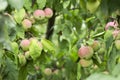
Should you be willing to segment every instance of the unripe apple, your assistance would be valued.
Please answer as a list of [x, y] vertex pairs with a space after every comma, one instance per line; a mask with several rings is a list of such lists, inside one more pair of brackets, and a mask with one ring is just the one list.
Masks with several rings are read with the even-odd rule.
[[115, 46], [117, 50], [120, 50], [120, 40], [115, 40]]
[[52, 74], [52, 70], [50, 68], [46, 68], [44, 71], [45, 74], [47, 75], [51, 75]]
[[89, 46], [83, 46], [79, 48], [78, 54], [80, 58], [83, 58], [88, 59], [92, 57], [94, 52], [93, 53], [93, 48], [92, 48]]
[[25, 39], [21, 41], [20, 44], [21, 48], [25, 51], [27, 51], [28, 50], [30, 45], [30, 41], [27, 39]]
[[100, 49], [98, 50], [98, 54], [102, 54], [105, 53], [106, 49], [106, 47], [105, 43], [102, 43]]
[[100, 42], [96, 40], [95, 40], [91, 46], [95, 52], [96, 51], [100, 48]]
[[30, 54], [28, 50], [26, 53], [25, 51], [25, 55], [24, 53], [26, 59], [30, 59]]
[[26, 59], [24, 55], [23, 54], [19, 54], [18, 57], [20, 65], [23, 66], [26, 64]]
[[26, 30], [32, 27], [32, 23], [29, 19], [25, 19], [22, 21], [22, 25], [25, 30]]
[[53, 16], [53, 12], [51, 8], [45, 8], [44, 13], [45, 11], [45, 17], [48, 18], [52, 17]]
[[85, 68], [85, 67], [89, 67], [93, 64], [93, 60], [92, 59], [88, 60], [84, 59], [80, 59], [80, 62], [81, 66]]
[[45, 18], [45, 12], [42, 10], [38, 10], [40, 9], [36, 10], [35, 10], [33, 14], [34, 18], [38, 20], [41, 20]]

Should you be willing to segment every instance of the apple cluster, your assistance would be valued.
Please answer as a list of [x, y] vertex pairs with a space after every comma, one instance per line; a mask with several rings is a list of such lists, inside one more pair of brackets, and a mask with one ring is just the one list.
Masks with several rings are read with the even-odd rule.
[[23, 27], [26, 31], [31, 28], [34, 22], [37, 21], [41, 21], [39, 20], [43, 21], [42, 20], [51, 18], [53, 15], [53, 10], [50, 8], [46, 8], [43, 10], [38, 9], [34, 11], [32, 15], [32, 19], [26, 18], [23, 19], [21, 24], [22, 24]]
[[80, 63], [82, 67], [89, 67], [93, 65], [93, 59], [92, 61], [93, 56], [97, 54], [97, 55], [105, 53], [105, 45], [99, 41], [98, 40], [94, 40], [92, 44], [88, 45], [84, 45], [80, 47], [78, 51], [78, 55], [80, 58]]
[[37, 41], [37, 45], [41, 48], [42, 48], [42, 43], [35, 38], [28, 38], [30, 39], [25, 39], [21, 40], [20, 44], [21, 50], [22, 48], [23, 53], [19, 53], [18, 56], [19, 62], [21, 66], [24, 66], [26, 64], [27, 60], [31, 60], [32, 59], [30, 54], [29, 49], [33, 40], [36, 40]]
[[[120, 42], [120, 29], [118, 27], [118, 23], [115, 19], [114, 21], [110, 22], [107, 23], [105, 27], [106, 32], [107, 30], [111, 30], [112, 32], [113, 38], [115, 39], [114, 43], [117, 50], [120, 50], [120, 44], [119, 46]], [[112, 26], [113, 29], [112, 30], [110, 29]]]

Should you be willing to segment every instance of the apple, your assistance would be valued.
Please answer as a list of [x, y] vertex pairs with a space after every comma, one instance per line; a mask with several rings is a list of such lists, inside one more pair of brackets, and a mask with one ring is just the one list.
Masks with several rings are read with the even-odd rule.
[[91, 46], [95, 52], [96, 51], [100, 48], [100, 42], [96, 40], [95, 40]]
[[18, 57], [20, 65], [23, 66], [26, 64], [26, 59], [24, 55], [22, 54], [18, 54]]
[[29, 50], [30, 42], [28, 39], [25, 39], [21, 41], [20, 44], [21, 48], [25, 51]]
[[52, 70], [49, 68], [45, 68], [44, 73], [44, 74], [49, 75], [53, 74], [52, 73]]
[[115, 46], [117, 50], [120, 50], [120, 40], [115, 40]]
[[120, 39], [118, 37], [119, 33], [120, 35], [120, 30], [114, 30], [112, 33], [114, 38]]
[[38, 10], [40, 9], [36, 10], [35, 10], [33, 14], [34, 18], [38, 20], [41, 20], [45, 18], [45, 12], [42, 10]]
[[25, 54], [24, 54], [26, 59], [30, 59], [30, 55], [29, 51], [26, 51]]
[[48, 18], [52, 17], [53, 16], [53, 12], [51, 8], [45, 8], [44, 13], [45, 11], [45, 17]]
[[107, 30], [111, 27], [115, 28], [116, 29], [118, 25], [117, 21], [111, 21], [113, 22], [108, 22], [105, 27], [105, 30]]
[[89, 46], [81, 46], [78, 51], [78, 54], [80, 58], [83, 58], [88, 59], [92, 57], [94, 52], [93, 53], [93, 48]]
[[89, 67], [93, 64], [93, 60], [92, 59], [88, 60], [84, 59], [80, 59], [80, 63], [82, 67], [87, 68], [85, 67]]
[[25, 30], [26, 30], [32, 27], [32, 23], [29, 19], [25, 19], [22, 21], [22, 25]]

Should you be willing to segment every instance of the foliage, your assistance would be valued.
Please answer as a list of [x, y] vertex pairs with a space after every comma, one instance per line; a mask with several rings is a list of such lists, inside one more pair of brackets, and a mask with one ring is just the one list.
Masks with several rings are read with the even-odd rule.
[[[120, 56], [119, 43], [116, 43], [117, 40], [120, 40], [120, 25], [119, 27], [120, 17], [120, 1], [116, 0], [0, 0], [0, 80], [94, 80], [98, 79], [99, 80], [120, 80], [119, 66], [120, 68]], [[84, 46], [88, 46], [92, 48], [96, 48], [96, 44], [93, 45], [94, 41], [98, 41], [99, 45], [96, 50], [92, 50], [93, 54], [90, 58], [78, 57], [82, 55], [79, 53], [79, 49]], [[84, 56], [86, 51], [89, 56], [89, 51], [83, 49], [81, 51]], [[25, 39], [29, 42], [25, 42], [21, 48], [21, 41]], [[44, 13], [46, 8], [50, 9]], [[38, 13], [34, 14], [37, 9]], [[27, 45], [27, 49], [23, 48]], [[27, 20], [26, 23], [22, 21]], [[90, 65], [85, 66], [89, 63]]]

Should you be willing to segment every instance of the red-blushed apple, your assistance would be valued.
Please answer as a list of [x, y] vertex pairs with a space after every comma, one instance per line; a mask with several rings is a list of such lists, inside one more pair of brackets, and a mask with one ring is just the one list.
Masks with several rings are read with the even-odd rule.
[[120, 34], [120, 30], [114, 30], [112, 33], [114, 38], [115, 38]]
[[45, 18], [45, 12], [42, 10], [38, 10], [40, 9], [36, 10], [35, 10], [33, 14], [34, 18], [38, 20], [41, 20]]
[[117, 21], [112, 21], [114, 22], [108, 22], [105, 27], [105, 30], [107, 30], [111, 27], [115, 28], [115, 30], [118, 26], [118, 25]]
[[93, 64], [93, 60], [92, 59], [88, 60], [84, 59], [80, 59], [80, 62], [81, 66], [85, 68], [85, 67], [89, 67]]
[[25, 30], [26, 30], [32, 27], [32, 23], [29, 19], [25, 19], [22, 21], [22, 25]]
[[20, 43], [21, 48], [25, 51], [29, 50], [30, 42], [28, 39], [23, 39]]
[[115, 46], [117, 50], [120, 50], [120, 40], [115, 40]]
[[95, 52], [96, 51], [100, 48], [100, 42], [96, 40], [95, 40], [91, 46]]
[[45, 67], [44, 74], [48, 75], [48, 76], [52, 74], [52, 70], [50, 68], [46, 68]]
[[45, 10], [44, 10], [46, 18], [49, 18], [53, 16], [53, 12], [51, 8], [45, 8]]
[[92, 47], [88, 46], [81, 46], [78, 51], [78, 54], [80, 58], [83, 58], [88, 59], [92, 57], [94, 52]]

